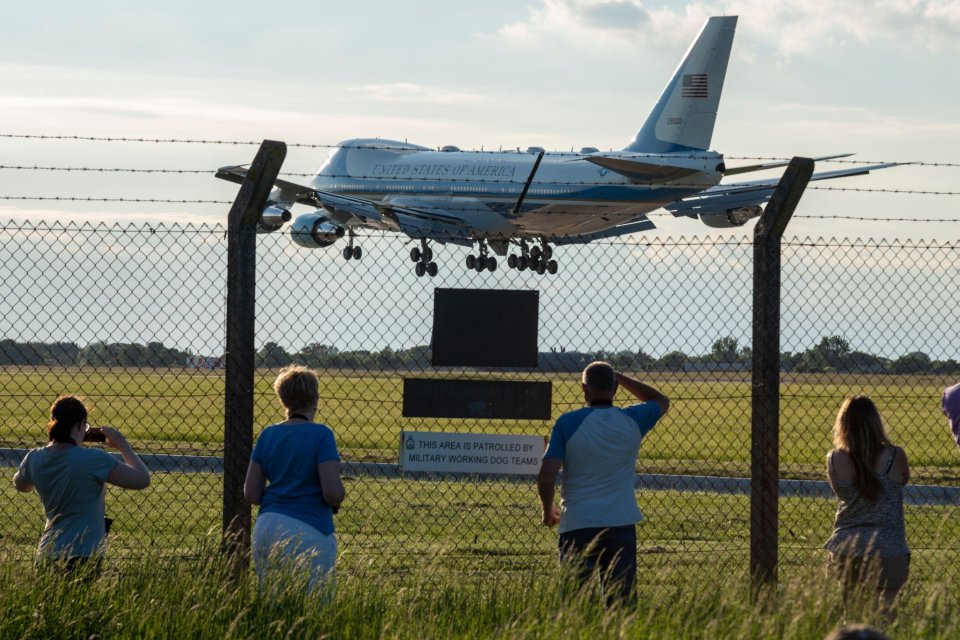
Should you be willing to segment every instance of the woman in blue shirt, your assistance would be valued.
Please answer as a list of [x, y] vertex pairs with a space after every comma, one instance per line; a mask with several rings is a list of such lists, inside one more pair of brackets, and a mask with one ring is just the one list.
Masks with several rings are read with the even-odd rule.
[[244, 496], [252, 503], [260, 506], [252, 537], [253, 562], [262, 588], [269, 568], [290, 576], [294, 570], [308, 569], [307, 590], [312, 591], [333, 575], [337, 552], [333, 515], [344, 499], [345, 491], [339, 472], [339, 457], [332, 429], [314, 421], [319, 399], [319, 386], [316, 374], [305, 367], [291, 366], [280, 371], [273, 388], [286, 411], [287, 420], [267, 427], [262, 431], [253, 450], [244, 486]]

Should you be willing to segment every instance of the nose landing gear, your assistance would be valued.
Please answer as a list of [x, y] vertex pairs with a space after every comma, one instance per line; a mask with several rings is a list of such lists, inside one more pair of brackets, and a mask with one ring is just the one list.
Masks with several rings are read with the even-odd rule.
[[362, 248], [354, 245], [355, 239], [355, 233], [350, 229], [348, 239], [349, 245], [343, 248], [342, 255], [345, 260], [355, 259], [356, 260], [360, 260], [362, 256]]

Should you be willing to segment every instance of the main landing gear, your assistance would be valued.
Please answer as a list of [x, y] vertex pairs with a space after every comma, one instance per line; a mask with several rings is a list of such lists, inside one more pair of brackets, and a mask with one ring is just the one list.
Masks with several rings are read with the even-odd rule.
[[426, 274], [432, 277], [436, 276], [438, 272], [438, 267], [436, 263], [432, 261], [433, 257], [433, 253], [427, 243], [426, 239], [421, 239], [421, 248], [414, 247], [410, 252], [411, 261], [416, 262], [415, 272], [418, 277], [422, 277]]
[[510, 254], [507, 263], [509, 267], [521, 271], [528, 269], [542, 275], [545, 273], [556, 274], [558, 270], [558, 265], [556, 260], [552, 259], [552, 249], [546, 242], [542, 242], [540, 246], [537, 245], [529, 246], [526, 240], [520, 241], [521, 255]]
[[471, 254], [467, 256], [465, 263], [468, 270], [474, 270], [479, 273], [485, 270], [492, 272], [496, 270], [497, 266], [497, 261], [495, 257], [488, 255], [488, 248], [486, 243], [482, 240], [478, 242], [479, 248], [479, 255], [475, 256]]
[[362, 249], [358, 246], [354, 246], [355, 233], [351, 230], [349, 233], [349, 245], [343, 248], [342, 255], [345, 260], [355, 259], [356, 260], [360, 260], [362, 256]]

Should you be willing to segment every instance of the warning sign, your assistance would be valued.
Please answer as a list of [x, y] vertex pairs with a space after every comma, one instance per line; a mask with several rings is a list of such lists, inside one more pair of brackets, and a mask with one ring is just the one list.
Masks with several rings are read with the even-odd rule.
[[541, 459], [546, 447], [546, 438], [541, 436], [402, 431], [399, 461], [402, 470], [445, 473], [509, 474], [536, 475], [539, 471]]

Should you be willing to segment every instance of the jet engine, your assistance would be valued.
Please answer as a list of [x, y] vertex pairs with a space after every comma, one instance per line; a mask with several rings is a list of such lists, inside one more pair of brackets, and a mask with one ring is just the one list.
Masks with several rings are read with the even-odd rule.
[[292, 223], [290, 232], [292, 240], [298, 245], [307, 248], [321, 248], [330, 246], [338, 239], [345, 235], [344, 228], [332, 222], [323, 214], [321, 209], [313, 212], [300, 215]]
[[763, 208], [759, 205], [753, 205], [742, 207], [729, 209], [725, 211], [699, 214], [701, 221], [708, 226], [716, 228], [727, 228], [743, 226], [747, 222], [752, 219], [761, 215]]
[[261, 214], [257, 228], [257, 233], [269, 233], [278, 230], [284, 223], [289, 222], [292, 216], [289, 210], [278, 206], [272, 203], [268, 203]]

